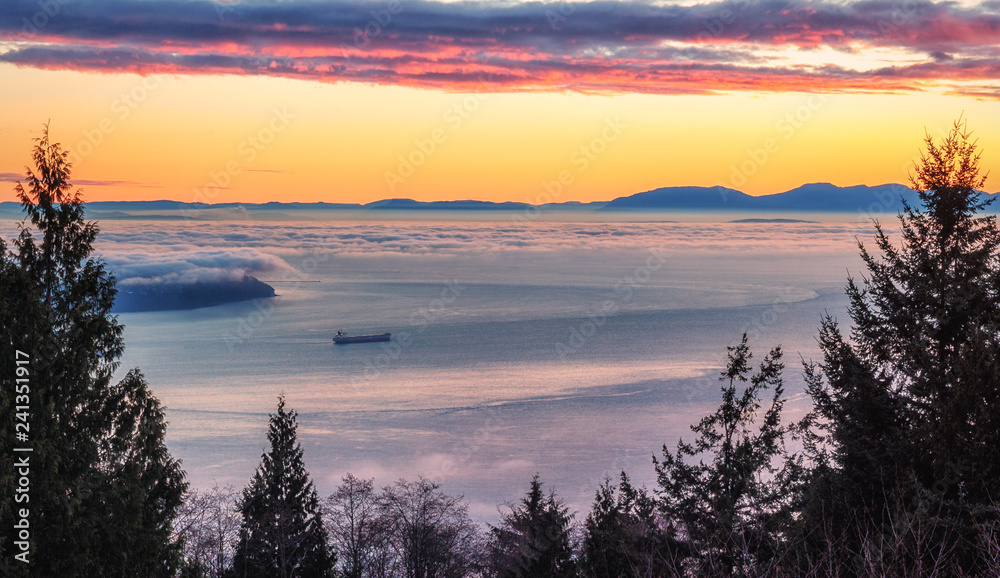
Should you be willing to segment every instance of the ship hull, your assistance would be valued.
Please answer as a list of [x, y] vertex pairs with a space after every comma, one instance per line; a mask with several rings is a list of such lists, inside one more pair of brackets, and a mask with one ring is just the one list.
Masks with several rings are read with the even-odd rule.
[[364, 335], [354, 336], [337, 336], [333, 338], [334, 344], [370, 343], [368, 342], [381, 342], [390, 341], [391, 333], [385, 333], [383, 334]]

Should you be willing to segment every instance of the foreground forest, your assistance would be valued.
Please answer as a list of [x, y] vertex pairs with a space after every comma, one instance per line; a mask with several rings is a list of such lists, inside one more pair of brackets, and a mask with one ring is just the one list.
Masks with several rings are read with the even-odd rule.
[[309, 477], [297, 436], [296, 413], [279, 397], [259, 467], [245, 488], [190, 489], [180, 463], [166, 449], [164, 412], [138, 368], [113, 383], [123, 349], [122, 327], [110, 312], [116, 296], [115, 279], [92, 251], [99, 227], [85, 220], [82, 195], [72, 187], [67, 153], [44, 132], [33, 151], [34, 168], [15, 190], [28, 217], [10, 246], [0, 239], [0, 430], [0, 526], [0, 573], [6, 576], [363, 577], [449, 578], [474, 577], [844, 576], [998, 576], [1000, 568], [1000, 421], [1000, 232], [984, 201], [977, 146], [964, 124], [959, 121], [940, 143], [930, 138], [910, 180], [921, 205], [904, 207], [896, 231], [874, 221], [874, 242], [858, 242], [866, 273], [846, 281], [851, 326], [826, 316], [817, 333], [823, 359], [802, 363], [812, 410], [798, 422], [785, 419], [784, 360], [780, 346], [755, 357], [745, 335], [727, 351], [718, 408], [691, 427], [691, 437], [667, 442], [654, 460], [655, 488], [635, 487], [625, 472], [597, 487], [590, 512], [571, 512], [537, 474], [502, 510], [499, 523], [483, 527], [473, 521], [462, 498], [445, 494], [431, 479], [401, 480], [382, 488], [348, 473], [334, 494], [320, 497]]

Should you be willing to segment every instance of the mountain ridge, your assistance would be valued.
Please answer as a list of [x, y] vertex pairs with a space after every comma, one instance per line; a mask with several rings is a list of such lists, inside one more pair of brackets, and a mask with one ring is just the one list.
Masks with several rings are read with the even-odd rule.
[[[297, 211], [306, 210], [379, 211], [525, 211], [542, 208], [560, 210], [587, 211], [650, 212], [654, 211], [829, 212], [900, 211], [904, 202], [914, 205], [919, 203], [918, 193], [902, 184], [888, 183], [873, 186], [857, 185], [843, 187], [824, 182], [806, 184], [778, 193], [754, 196], [719, 184], [713, 187], [691, 186], [663, 187], [619, 197], [608, 201], [586, 202], [573, 201], [539, 204], [509, 201], [499, 202], [468, 199], [445, 201], [421, 201], [405, 198], [390, 198], [367, 203], [289, 202], [243, 203], [233, 202], [213, 204], [161, 200], [147, 201], [96, 201], [86, 203], [94, 218], [119, 219], [143, 218], [124, 211], [184, 211], [190, 213], [225, 210], [232, 212], [271, 210]], [[22, 213], [19, 202], [0, 202], [0, 218], [13, 218]], [[984, 193], [990, 199], [999, 193]]]

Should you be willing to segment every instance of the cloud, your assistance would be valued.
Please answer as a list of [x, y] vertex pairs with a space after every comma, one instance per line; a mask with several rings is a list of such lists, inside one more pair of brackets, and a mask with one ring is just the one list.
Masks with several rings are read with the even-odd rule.
[[[907, 91], [960, 82], [992, 82], [999, 78], [1000, 15], [996, 1], [966, 7], [957, 3], [858, 1], [725, 0], [689, 5], [604, 1], [568, 3], [405, 0], [399, 3], [363, 2], [357, 0], [223, 3], [200, 0], [149, 0], [141, 2], [87, 0], [57, 4], [54, 15], [44, 12], [36, 2], [17, 1], [0, 15], [0, 39], [8, 42], [0, 60], [31, 67], [108, 72], [265, 75], [333, 82], [352, 81], [470, 91], [572, 90], [586, 92], [701, 93], [725, 90], [813, 91]], [[827, 48], [840, 55], [863, 55], [871, 50], [889, 51], [901, 58], [882, 64], [817, 64], [799, 56]]]
[[[162, 188], [162, 185], [150, 184], [127, 180], [99, 180], [73, 179], [73, 186], [98, 186], [123, 187]], [[5, 182], [20, 182], [24, 183], [27, 179], [25, 174], [5, 172], [0, 172], [0, 181]]]
[[955, 89], [952, 92], [959, 95], [968, 96], [982, 100], [1000, 100], [1000, 84], [994, 85], [963, 86]]
[[304, 255], [408, 258], [498, 255], [508, 252], [534, 252], [541, 258], [558, 259], [564, 252], [623, 251], [639, 252], [649, 249], [716, 251], [730, 252], [827, 250], [838, 251], [854, 246], [854, 236], [868, 232], [868, 223], [809, 223], [776, 225], [768, 223], [724, 224], [710, 223], [662, 223], [608, 222], [581, 224], [537, 222], [531, 224], [460, 222], [439, 223], [325, 222], [298, 223], [280, 222], [163, 222], [151, 228], [148, 223], [125, 221], [103, 221], [97, 247], [121, 279], [232, 278], [246, 273], [279, 276], [301, 263]]
[[238, 281], [248, 274], [278, 275], [293, 270], [281, 258], [255, 249], [193, 249], [156, 252], [139, 250], [134, 247], [115, 248], [103, 255], [123, 287], [131, 287], [143, 285], [209, 283], [224, 281]]

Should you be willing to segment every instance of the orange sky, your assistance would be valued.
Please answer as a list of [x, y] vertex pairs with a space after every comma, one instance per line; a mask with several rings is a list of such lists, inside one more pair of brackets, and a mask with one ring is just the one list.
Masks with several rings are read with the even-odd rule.
[[[603, 13], [583, 14], [597, 3], [542, 17], [533, 3], [501, 7], [469, 1], [449, 16], [466, 49], [440, 40], [404, 7], [373, 32], [371, 47], [349, 37], [371, 17], [366, 4], [357, 6], [357, 23], [307, 26], [293, 4], [235, 4], [225, 10], [246, 10], [242, 21], [280, 22], [253, 29], [262, 38], [233, 37], [230, 15], [197, 0], [190, 4], [211, 31], [203, 38], [160, 36], [172, 26], [168, 13], [136, 16], [134, 22], [165, 20], [163, 26], [121, 31], [118, 22], [87, 29], [101, 14], [77, 22], [72, 14], [56, 14], [37, 30], [27, 30], [15, 16], [0, 17], [0, 174], [7, 191], [0, 200], [14, 200], [10, 175], [23, 175], [32, 143], [45, 121], [51, 119], [51, 137], [73, 151], [74, 179], [84, 184], [86, 200], [157, 200], [219, 202], [316, 201], [358, 203], [397, 197], [425, 200], [471, 199], [531, 202], [605, 200], [663, 186], [721, 184], [753, 194], [777, 193], [811, 181], [846, 185], [903, 182], [925, 132], [941, 134], [962, 114], [981, 141], [984, 169], [1000, 169], [1000, 121], [995, 51], [1000, 17], [987, 4], [951, 3], [913, 14], [871, 14], [874, 4], [842, 4], [791, 14], [778, 32], [758, 33], [756, 5], [728, 18], [711, 3], [653, 8], [624, 2], [617, 26], [635, 26], [635, 34], [601, 26]], [[498, 29], [492, 18], [528, 19], [530, 31]], [[666, 10], [654, 32], [647, 32], [647, 10]], [[849, 31], [829, 28], [849, 16], [862, 23]], [[174, 0], [158, 0], [141, 6], [153, 10]], [[423, 4], [424, 9], [446, 11], [449, 4]], [[927, 27], [940, 22], [954, 22], [954, 27]], [[341, 41], [318, 40], [343, 33]]]
[[[4, 114], [0, 144], [0, 172], [21, 174], [29, 158], [31, 140], [49, 118], [53, 137], [74, 152], [76, 180], [113, 182], [84, 186], [87, 200], [153, 200], [228, 202], [304, 201], [365, 202], [396, 196], [424, 200], [465, 199], [547, 202], [544, 183], [555, 181], [567, 170], [571, 180], [557, 200], [604, 200], [662, 186], [723, 184], [753, 194], [780, 192], [807, 182], [827, 181], [840, 185], [903, 182], [906, 166], [919, 149], [924, 129], [942, 131], [962, 112], [980, 139], [986, 169], [1000, 166], [1000, 119], [996, 102], [942, 95], [829, 95], [744, 93], [716, 95], [638, 95], [596, 96], [567, 93], [449, 93], [436, 90], [229, 76], [151, 76], [45, 71], [0, 65]], [[227, 188], [214, 187], [213, 175]]]

